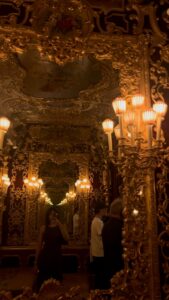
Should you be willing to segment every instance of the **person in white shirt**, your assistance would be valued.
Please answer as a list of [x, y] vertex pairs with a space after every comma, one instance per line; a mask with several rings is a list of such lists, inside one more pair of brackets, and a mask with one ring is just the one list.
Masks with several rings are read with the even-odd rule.
[[95, 278], [94, 289], [103, 289], [104, 287], [103, 272], [104, 274], [104, 254], [102, 238], [102, 231], [104, 223], [103, 224], [102, 218], [106, 213], [106, 207], [105, 203], [101, 202], [96, 204], [95, 209], [95, 215], [92, 221], [91, 226], [91, 250], [90, 248], [91, 253], [91, 257], [93, 261], [93, 267], [95, 275]]

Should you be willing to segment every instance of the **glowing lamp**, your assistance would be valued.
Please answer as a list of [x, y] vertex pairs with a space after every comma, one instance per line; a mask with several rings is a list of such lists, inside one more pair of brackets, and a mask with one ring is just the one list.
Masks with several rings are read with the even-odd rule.
[[75, 186], [78, 187], [80, 185], [81, 181], [82, 180], [78, 180], [75, 182]]
[[10, 121], [6, 118], [5, 117], [1, 117], [0, 120], [0, 149], [4, 148], [3, 147], [4, 136], [8, 129], [10, 125]]
[[5, 117], [1, 117], [0, 120], [0, 130], [4, 130], [2, 131], [7, 132], [7, 130], [8, 130], [10, 125], [10, 121], [6, 118]]
[[132, 105], [133, 107], [138, 108], [142, 106], [143, 106], [144, 102], [144, 96], [140, 95], [136, 95], [132, 97], [131, 102], [132, 100]]
[[150, 125], [154, 125], [156, 120], [156, 112], [154, 110], [150, 109], [147, 110], [142, 113], [142, 117], [145, 124]]
[[122, 98], [118, 97], [112, 102], [112, 104], [113, 108], [116, 114], [119, 115], [123, 114], [126, 110], [126, 100]]
[[43, 180], [42, 179], [38, 179], [38, 183], [41, 185], [43, 185]]
[[167, 111], [168, 106], [167, 105], [167, 104], [162, 101], [157, 101], [157, 102], [153, 104], [153, 109], [157, 114], [158, 115], [162, 117], [164, 117]]
[[114, 126], [114, 122], [110, 119], [107, 119], [103, 121], [102, 124], [103, 129], [106, 134], [110, 134], [109, 133], [111, 134], [113, 131]]

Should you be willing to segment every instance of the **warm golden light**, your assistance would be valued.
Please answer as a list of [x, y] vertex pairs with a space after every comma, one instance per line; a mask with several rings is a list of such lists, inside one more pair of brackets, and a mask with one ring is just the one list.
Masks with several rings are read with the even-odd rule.
[[133, 125], [135, 121], [135, 115], [134, 111], [128, 110], [124, 113], [124, 120], [127, 126], [128, 125]]
[[38, 179], [38, 183], [41, 185], [43, 185], [43, 180], [42, 179]]
[[90, 183], [89, 179], [85, 178], [81, 179], [83, 180], [77, 180], [75, 184], [80, 190], [81, 191], [87, 193], [89, 191], [91, 186]]
[[10, 184], [10, 180], [8, 176], [8, 174], [4, 174], [3, 176], [2, 174], [2, 180], [4, 184], [4, 185], [9, 186]]
[[114, 122], [110, 119], [106, 119], [102, 122], [102, 126], [105, 133], [108, 134], [113, 132], [114, 124]]
[[75, 183], [75, 185], [76, 187], [80, 185], [81, 181], [82, 180], [77, 180]]
[[32, 176], [30, 180], [27, 178], [26, 178], [23, 180], [25, 184], [31, 187], [34, 187], [41, 188], [41, 187], [43, 184], [43, 182], [41, 178], [38, 179], [37, 177], [33, 176]]
[[140, 212], [136, 209], [133, 209], [133, 213], [132, 211], [133, 216], [137, 216], [139, 213]]
[[115, 135], [117, 140], [120, 139], [120, 128], [118, 124], [114, 129]]
[[167, 111], [167, 107], [168, 108], [167, 104], [162, 101], [157, 101], [157, 102], [153, 104], [153, 109], [156, 113], [162, 117], [164, 117]]
[[125, 112], [126, 110], [126, 100], [122, 98], [118, 97], [112, 102], [112, 104], [113, 108], [116, 114], [119, 115]]
[[[103, 123], [103, 128], [105, 133], [107, 134], [108, 140], [109, 157], [113, 158], [114, 154], [118, 153], [118, 157], [122, 158], [121, 157], [122, 151], [124, 151], [123, 146], [130, 146], [134, 149], [135, 146], [140, 148], [144, 148], [150, 149], [157, 146], [161, 146], [163, 142], [162, 122], [167, 111], [167, 104], [163, 101], [158, 101], [154, 103], [153, 107], [145, 107], [144, 99], [143, 95], [138, 94], [131, 97], [132, 107], [127, 108], [127, 102], [123, 98], [117, 97], [112, 103], [114, 110], [118, 117], [118, 125], [113, 128], [109, 123], [109, 119], [106, 119]], [[118, 151], [116, 152], [114, 148], [113, 143], [112, 132], [114, 131], [116, 139], [118, 140]], [[115, 146], [116, 149], [116, 143]]]
[[133, 107], [139, 107], [143, 106], [144, 102], [144, 96], [140, 95], [136, 95], [134, 96], [133, 96], [131, 100], [132, 100], [132, 103]]
[[150, 109], [147, 110], [142, 113], [142, 115], [143, 121], [148, 125], [154, 125], [156, 120], [156, 112], [154, 110]]
[[5, 131], [6, 133], [10, 125], [10, 121], [5, 117], [1, 117], [0, 120], [0, 129]]
[[2, 180], [4, 180], [4, 181], [10, 178], [7, 176], [9, 175], [5, 174], [3, 175], [2, 176]]

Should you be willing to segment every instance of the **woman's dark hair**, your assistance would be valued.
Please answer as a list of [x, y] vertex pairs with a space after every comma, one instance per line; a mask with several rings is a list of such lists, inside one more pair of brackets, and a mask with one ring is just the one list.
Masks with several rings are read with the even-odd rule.
[[75, 207], [74, 212], [74, 214], [79, 212], [79, 208], [77, 207]]
[[106, 203], [105, 205], [104, 201], [100, 201], [95, 203], [95, 209], [94, 207], [95, 214], [99, 213], [101, 210], [106, 208]]
[[49, 223], [49, 217], [51, 213], [51, 212], [55, 212], [57, 216], [58, 214], [58, 212], [56, 208], [54, 207], [50, 207], [46, 213], [46, 217], [45, 222], [46, 227], [48, 227]]

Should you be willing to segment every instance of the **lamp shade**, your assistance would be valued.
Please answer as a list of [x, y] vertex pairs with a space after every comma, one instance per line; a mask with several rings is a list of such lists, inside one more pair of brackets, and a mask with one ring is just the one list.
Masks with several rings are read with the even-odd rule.
[[140, 94], [133, 96], [132, 99], [132, 106], [135, 107], [139, 107], [143, 106], [144, 102], [144, 96], [142, 95], [138, 95]]
[[10, 121], [5, 117], [1, 117], [0, 120], [0, 129], [5, 131], [6, 133], [10, 125]]
[[148, 125], [154, 125], [156, 120], [156, 116], [157, 116], [155, 111], [153, 109], [149, 109], [147, 110], [142, 113], [143, 122]]
[[102, 126], [105, 133], [108, 134], [113, 132], [114, 124], [114, 122], [110, 119], [106, 119], [102, 122]]
[[79, 178], [75, 183], [75, 186], [78, 187], [80, 185], [81, 181]]
[[118, 97], [112, 102], [112, 104], [113, 108], [116, 114], [119, 115], [125, 112], [126, 110], [126, 100], [122, 98]]
[[164, 117], [167, 111], [167, 107], [168, 108], [167, 104], [162, 101], [157, 101], [157, 102], [153, 104], [153, 110], [158, 114], [156, 115], [161, 115], [159, 116]]

